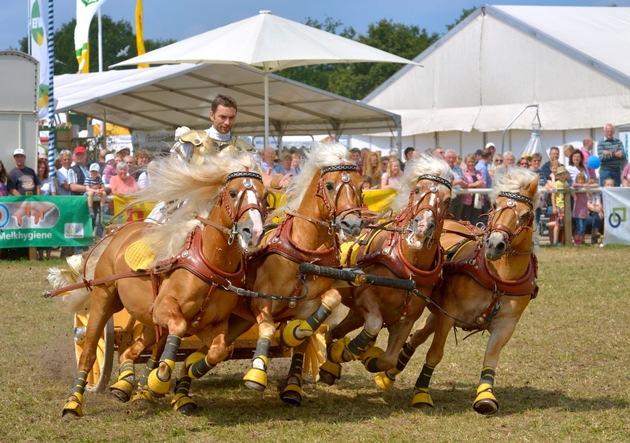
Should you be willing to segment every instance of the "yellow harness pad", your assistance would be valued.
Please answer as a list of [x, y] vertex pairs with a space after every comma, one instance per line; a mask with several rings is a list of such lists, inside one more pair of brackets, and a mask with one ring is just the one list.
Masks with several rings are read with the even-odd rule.
[[142, 240], [138, 240], [130, 245], [125, 252], [125, 261], [133, 271], [145, 270], [149, 269], [155, 258], [155, 254], [150, 245], [146, 243]]
[[364, 251], [367, 251], [379, 231], [363, 232], [356, 241], [342, 243], [340, 247], [340, 263], [342, 267], [355, 267], [358, 258], [359, 250], [359, 245], [367, 239], [367, 242]]

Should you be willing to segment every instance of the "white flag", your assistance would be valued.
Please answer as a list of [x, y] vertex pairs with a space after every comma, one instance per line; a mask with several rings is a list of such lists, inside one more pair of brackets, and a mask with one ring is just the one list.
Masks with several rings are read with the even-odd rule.
[[45, 0], [30, 0], [29, 7], [30, 15], [29, 32], [29, 36], [31, 43], [31, 54], [39, 63], [39, 78], [38, 111], [40, 120], [47, 119], [49, 92], [49, 77], [50, 73], [48, 49], [47, 38], [47, 19], [44, 13], [46, 9], [41, 7], [40, 4], [45, 4]]
[[74, 37], [76, 55], [79, 67], [77, 73], [85, 73], [89, 72], [89, 31], [91, 20], [99, 8], [104, 4], [106, 0], [76, 0], [76, 25]]

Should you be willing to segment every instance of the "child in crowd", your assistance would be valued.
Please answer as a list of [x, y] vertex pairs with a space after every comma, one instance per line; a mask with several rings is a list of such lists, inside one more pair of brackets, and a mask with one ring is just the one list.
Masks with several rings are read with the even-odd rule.
[[[602, 201], [600, 193], [591, 191], [587, 193], [587, 206], [589, 217], [586, 224], [591, 226], [591, 245], [595, 246], [599, 246], [598, 240], [599, 240], [603, 226], [603, 221], [604, 215]], [[589, 179], [589, 183], [591, 187], [599, 185], [598, 179]]]
[[[584, 243], [586, 228], [586, 220], [588, 216], [588, 197], [586, 193], [582, 192], [574, 193], [573, 200], [573, 212], [572, 214], [576, 230], [574, 237], [574, 244], [581, 247]], [[584, 173], [581, 172], [577, 174], [574, 185], [574, 188], [580, 190], [586, 188], [587, 184], [586, 181], [586, 177]]]
[[103, 169], [103, 173], [102, 177], [103, 181], [106, 185], [109, 185], [110, 180], [112, 176], [116, 175], [116, 164], [118, 163], [114, 154], [107, 154], [105, 157], [105, 165]]
[[96, 193], [100, 198], [101, 213], [104, 213], [104, 206], [106, 202], [106, 192], [104, 184], [100, 174], [100, 166], [96, 163], [92, 163], [89, 168], [89, 172], [90, 176], [85, 178], [84, 184], [86, 188], [86, 194], [88, 197], [88, 205], [91, 218], [95, 216], [93, 208], [94, 196]]
[[555, 172], [555, 178], [554, 187], [556, 192], [552, 199], [552, 214], [556, 215], [556, 219], [553, 225], [552, 244], [554, 246], [559, 246], [563, 245], [559, 241], [560, 228], [564, 228], [565, 192], [570, 189], [568, 182], [570, 175], [564, 166], [558, 166]]

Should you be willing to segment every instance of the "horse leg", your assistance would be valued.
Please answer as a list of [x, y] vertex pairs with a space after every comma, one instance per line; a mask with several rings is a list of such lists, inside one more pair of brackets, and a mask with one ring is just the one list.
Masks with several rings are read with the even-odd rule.
[[144, 366], [140, 377], [138, 381], [136, 393], [134, 395], [132, 401], [150, 400], [154, 397], [148, 387], [148, 379], [151, 372], [159, 366], [159, 358], [163, 351], [166, 344], [167, 335], [162, 335], [157, 343], [153, 347], [151, 355]]
[[298, 406], [301, 404], [302, 398], [303, 370], [304, 356], [308, 343], [307, 341], [303, 341], [299, 346], [294, 349], [288, 376], [286, 381], [286, 385], [280, 395], [281, 400], [290, 405]]
[[429, 390], [429, 386], [432, 375], [435, 368], [439, 363], [443, 357], [445, 343], [451, 328], [455, 324], [453, 320], [442, 315], [437, 315], [436, 321], [434, 335], [431, 345], [427, 353], [425, 363], [415, 384], [414, 391], [414, 395], [412, 401], [412, 406], [419, 408], [428, 406], [433, 407], [433, 402]]
[[473, 409], [480, 414], [487, 415], [495, 414], [499, 410], [499, 405], [494, 393], [495, 372], [501, 351], [510, 339], [515, 329], [518, 319], [514, 320], [513, 316], [506, 318], [498, 318], [494, 320], [491, 326], [491, 334], [487, 344], [479, 384], [476, 391], [476, 397], [473, 403]]
[[303, 320], [299, 319], [295, 319], [288, 322], [283, 331], [282, 338], [283, 343], [289, 347], [295, 347], [299, 345], [303, 342], [315, 332], [330, 315], [334, 309], [341, 303], [341, 295], [337, 289], [328, 289], [321, 297], [321, 305], [308, 318]]
[[394, 369], [396, 366], [399, 355], [411, 330], [416, 319], [415, 317], [407, 317], [392, 325], [389, 329], [389, 335], [387, 348], [384, 352], [376, 347], [372, 348], [361, 357], [365, 367], [369, 372], [374, 373]]
[[252, 303], [252, 309], [257, 313], [256, 318], [259, 329], [259, 336], [254, 354], [252, 360], [252, 366], [243, 378], [246, 387], [259, 391], [263, 391], [267, 385], [267, 368], [269, 360], [269, 351], [272, 339], [276, 330], [271, 312], [272, 304], [270, 300], [254, 300]]
[[112, 394], [122, 402], [128, 402], [131, 396], [134, 388], [134, 380], [135, 376], [134, 363], [141, 354], [146, 349], [155, 343], [155, 332], [153, 327], [144, 325], [139, 338], [120, 354], [119, 359], [119, 375], [117, 381], [109, 388]]
[[345, 318], [330, 332], [329, 337], [332, 343], [328, 344], [327, 360], [320, 366], [319, 370], [320, 380], [325, 383], [331, 386], [338, 380], [340, 380], [342, 368], [340, 363], [334, 362], [330, 359], [330, 348], [334, 345], [335, 341], [344, 337], [349, 333], [360, 327], [364, 322], [363, 318], [357, 313], [351, 309], [348, 312]]
[[153, 320], [156, 325], [164, 326], [168, 329], [169, 333], [166, 339], [166, 343], [157, 368], [150, 372], [147, 382], [148, 389], [153, 395], [160, 396], [165, 395], [168, 391], [170, 387], [171, 376], [176, 364], [176, 356], [183, 337], [187, 329], [187, 323], [181, 310], [179, 305], [174, 297], [166, 296], [159, 300], [160, 296], [158, 296], [159, 303], [156, 302], [155, 309], [153, 315]]
[[227, 320], [214, 326], [197, 332], [197, 336], [205, 343], [211, 343], [205, 355], [204, 353], [197, 351], [186, 358], [182, 371], [182, 376], [177, 379], [175, 387], [175, 394], [171, 402], [173, 409], [185, 415], [188, 415], [197, 409], [197, 405], [190, 396], [190, 388], [192, 380], [199, 379], [227, 357], [227, 350], [226, 337], [228, 326]]
[[[376, 339], [383, 325], [383, 320], [378, 309], [370, 309], [364, 323], [364, 327], [358, 335], [352, 340], [346, 337], [337, 340], [330, 348], [329, 355], [329, 359], [336, 363], [341, 363], [359, 359], [363, 359], [366, 353], [365, 358], [372, 359], [378, 354], [382, 354], [382, 350], [370, 346]], [[370, 351], [373, 349], [377, 349], [377, 351]], [[367, 353], [368, 348], [370, 349]]]
[[435, 327], [435, 322], [436, 315], [430, 314], [422, 327], [415, 332], [407, 343], [405, 343], [402, 349], [399, 353], [395, 367], [392, 368], [378, 374], [374, 377], [374, 381], [380, 389], [386, 391], [392, 388], [394, 384], [397, 375], [403, 371], [418, 347], [422, 344], [433, 334]]
[[79, 417], [83, 417], [83, 397], [87, 383], [87, 377], [96, 359], [96, 347], [106, 323], [113, 314], [112, 304], [113, 294], [98, 286], [93, 288], [84, 345], [75, 376], [68, 398], [63, 408], [62, 415], [64, 417], [72, 416]]

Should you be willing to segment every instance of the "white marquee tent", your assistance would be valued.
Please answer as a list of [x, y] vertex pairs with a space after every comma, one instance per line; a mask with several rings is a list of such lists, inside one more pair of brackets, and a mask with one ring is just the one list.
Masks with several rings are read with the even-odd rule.
[[[175, 128], [184, 125], [193, 128], [205, 128], [210, 125], [209, 116], [211, 102], [218, 93], [233, 95], [239, 105], [236, 132], [241, 135], [257, 136], [264, 132], [263, 73], [256, 69], [244, 66], [178, 64], [143, 69], [113, 70], [100, 73], [60, 75], [55, 78], [56, 113], [72, 111], [132, 129], [146, 131]], [[397, 137], [400, 127], [399, 116], [384, 110], [271, 74], [269, 79], [271, 135], [328, 135], [336, 137], [342, 134], [358, 134], [385, 132]]]
[[[559, 144], [592, 136], [596, 139], [602, 135], [602, 127], [609, 122], [619, 126], [630, 123], [630, 7], [487, 6], [483, 6], [416, 58], [424, 67], [406, 66], [363, 101], [371, 105], [391, 111], [402, 116], [403, 145], [424, 149], [438, 145], [458, 149], [462, 153], [472, 152], [491, 140], [500, 148], [503, 131], [507, 124], [528, 105], [538, 105], [543, 145]], [[527, 142], [535, 112], [533, 107], [515, 121], [506, 140], [506, 150], [519, 151]], [[391, 144], [388, 138], [370, 138], [372, 144]]]

